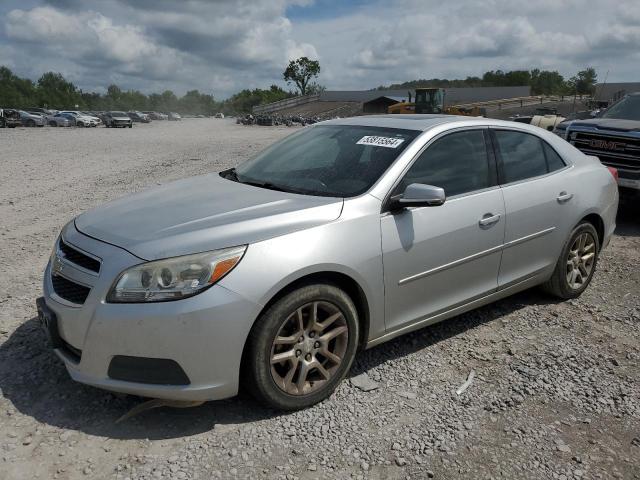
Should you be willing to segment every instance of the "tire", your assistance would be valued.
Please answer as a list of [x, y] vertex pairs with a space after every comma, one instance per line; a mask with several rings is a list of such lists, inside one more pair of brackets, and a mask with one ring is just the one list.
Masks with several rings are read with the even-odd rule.
[[78, 127], [85, 127], [85, 124], [82, 122], [77, 122], [76, 125]]
[[128, 128], [132, 128], [132, 124], [129, 124]]
[[[588, 222], [583, 222], [573, 230], [564, 246], [553, 273], [550, 279], [542, 285], [543, 289], [552, 295], [565, 300], [579, 297], [588, 286], [596, 269], [600, 246], [598, 234], [593, 225]], [[580, 238], [585, 238], [584, 248], [580, 249]], [[570, 284], [571, 275], [576, 275], [574, 284]], [[570, 269], [581, 273], [571, 274]], [[583, 260], [588, 256], [588, 260]]]
[[50, 121], [49, 124], [50, 127], [56, 127], [58, 126], [56, 122], [54, 121]]
[[35, 127], [36, 125], [35, 121], [33, 120], [28, 120], [26, 125], [29, 127]]
[[[359, 328], [357, 311], [350, 297], [342, 290], [331, 284], [310, 284], [302, 287], [284, 296], [265, 311], [255, 323], [248, 337], [243, 364], [243, 384], [260, 402], [280, 410], [296, 410], [308, 407], [329, 397], [348, 372], [355, 356], [359, 339]], [[280, 362], [271, 362], [276, 355], [284, 359]], [[276, 336], [284, 341], [279, 344], [275, 343]], [[313, 324], [314, 312], [318, 322]], [[307, 374], [301, 377], [304, 370]], [[326, 337], [326, 343], [321, 340]]]

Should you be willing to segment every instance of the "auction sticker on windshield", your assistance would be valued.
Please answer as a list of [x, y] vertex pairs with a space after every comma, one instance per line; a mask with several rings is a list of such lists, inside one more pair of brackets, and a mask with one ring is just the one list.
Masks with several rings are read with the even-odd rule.
[[364, 136], [356, 143], [359, 145], [365, 145], [378, 146], [388, 148], [396, 148], [404, 142], [404, 139], [400, 138], [387, 137], [379, 136]]

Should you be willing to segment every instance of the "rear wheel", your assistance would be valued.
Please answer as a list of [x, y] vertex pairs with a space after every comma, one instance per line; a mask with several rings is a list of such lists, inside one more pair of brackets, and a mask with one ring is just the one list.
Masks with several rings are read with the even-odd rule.
[[348, 372], [356, 352], [359, 336], [357, 314], [354, 304], [345, 292], [330, 284], [315, 284], [302, 287], [286, 295], [266, 311], [258, 320], [251, 331], [245, 353], [245, 384], [257, 399], [277, 409], [290, 410], [305, 408], [323, 400], [329, 396]]
[[583, 222], [572, 231], [563, 249], [552, 276], [543, 286], [546, 291], [562, 299], [569, 299], [579, 297], [589, 284], [595, 271], [599, 252], [599, 241], [597, 231], [591, 223]]

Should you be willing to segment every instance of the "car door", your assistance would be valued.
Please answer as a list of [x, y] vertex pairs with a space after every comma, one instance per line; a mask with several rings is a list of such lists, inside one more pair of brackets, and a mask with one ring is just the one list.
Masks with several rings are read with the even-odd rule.
[[410, 183], [424, 183], [444, 188], [447, 199], [443, 205], [435, 207], [416, 207], [394, 212], [384, 212], [381, 217], [381, 228], [385, 292], [385, 321], [387, 330], [392, 331], [422, 320], [496, 290], [505, 225], [505, 213], [502, 193], [497, 183], [494, 159], [488, 144], [488, 131], [483, 128], [471, 128], [448, 133], [435, 139], [417, 157], [394, 189], [392, 195], [401, 194]]
[[570, 206], [574, 193], [565, 175], [567, 166], [561, 158], [549, 144], [536, 135], [527, 132], [504, 129], [491, 129], [499, 168], [499, 177], [504, 197], [507, 218], [505, 234], [505, 242], [498, 282], [500, 289], [538, 275], [542, 275], [555, 265], [566, 236], [569, 220]]

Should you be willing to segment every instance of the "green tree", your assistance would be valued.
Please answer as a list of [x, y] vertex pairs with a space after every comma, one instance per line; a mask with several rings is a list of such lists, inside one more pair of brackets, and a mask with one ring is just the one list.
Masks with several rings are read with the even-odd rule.
[[591, 95], [594, 93], [597, 80], [597, 73], [593, 67], [589, 67], [584, 70], [579, 71], [576, 75], [570, 78], [567, 84], [571, 93], [581, 95]]
[[320, 63], [316, 60], [310, 60], [308, 57], [304, 56], [291, 61], [283, 73], [284, 80], [289, 84], [294, 83], [299, 90], [301, 95], [305, 95], [307, 92], [307, 88], [310, 81], [318, 76], [320, 72]]
[[85, 108], [81, 93], [74, 84], [66, 80], [62, 74], [53, 72], [47, 72], [41, 76], [37, 83], [38, 99], [40, 105], [45, 105], [49, 108], [60, 109], [72, 109], [77, 105], [81, 108]]
[[8, 68], [4, 66], [0, 66], [0, 107], [15, 108], [23, 108], [37, 104], [36, 88], [32, 81], [27, 79], [23, 79], [17, 76]]
[[532, 88], [532, 93], [548, 95], [564, 93], [565, 87], [565, 81], [563, 76], [556, 71], [550, 71], [534, 69], [530, 71], [531, 76], [531, 80], [530, 84]]

